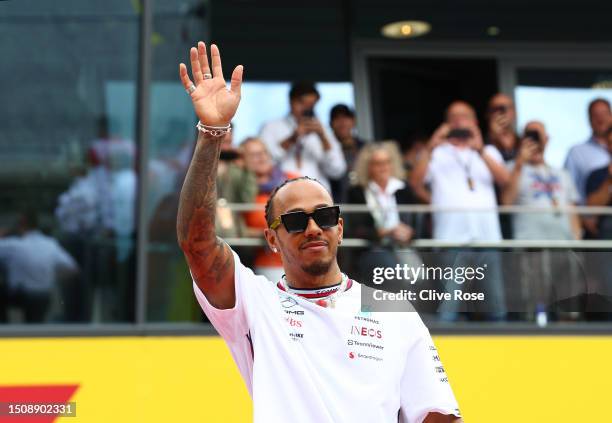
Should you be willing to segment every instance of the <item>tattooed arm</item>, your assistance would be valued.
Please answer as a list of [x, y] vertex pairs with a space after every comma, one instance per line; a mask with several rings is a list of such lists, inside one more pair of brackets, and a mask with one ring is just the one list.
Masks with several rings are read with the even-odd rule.
[[[234, 276], [234, 260], [230, 247], [215, 235], [215, 216], [217, 199], [216, 186], [216, 177], [219, 154], [222, 137], [215, 137], [200, 132], [194, 154], [181, 191], [177, 221], [177, 238], [198, 286], [213, 306], [220, 309], [232, 308], [235, 303]], [[204, 125], [215, 126], [227, 126], [237, 110], [240, 99], [240, 90], [243, 69], [240, 65], [232, 72], [231, 89], [227, 90], [223, 76], [219, 51], [215, 45], [211, 45], [212, 71], [213, 78], [204, 79], [205, 74], [211, 73], [204, 43], [200, 42], [197, 49], [192, 47], [190, 54], [192, 73], [196, 89], [190, 94], [196, 115]], [[181, 80], [186, 90], [192, 85], [185, 65], [181, 63], [179, 69]]]

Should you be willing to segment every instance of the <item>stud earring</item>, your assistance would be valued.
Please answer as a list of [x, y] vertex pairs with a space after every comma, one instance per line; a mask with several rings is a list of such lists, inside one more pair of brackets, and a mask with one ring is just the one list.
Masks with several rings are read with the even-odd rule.
[[276, 247], [273, 247], [272, 250], [274, 253], [277, 253], [277, 251]]

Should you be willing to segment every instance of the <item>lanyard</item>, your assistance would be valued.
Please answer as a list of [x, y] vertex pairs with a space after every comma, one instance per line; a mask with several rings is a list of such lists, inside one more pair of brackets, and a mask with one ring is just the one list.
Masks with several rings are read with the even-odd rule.
[[[459, 156], [458, 150], [453, 150], [453, 156], [464, 172], [466, 177], [466, 181], [470, 191], [475, 191], [475, 186], [474, 181], [471, 175], [471, 167], [473, 158], [473, 154], [469, 154], [467, 162], [464, 162]], [[471, 153], [471, 149], [467, 152]]]

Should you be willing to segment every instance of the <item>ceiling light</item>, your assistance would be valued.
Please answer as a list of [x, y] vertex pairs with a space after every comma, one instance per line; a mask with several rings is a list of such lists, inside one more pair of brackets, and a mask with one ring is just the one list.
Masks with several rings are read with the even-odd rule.
[[385, 25], [381, 30], [382, 35], [388, 38], [414, 38], [426, 34], [431, 30], [431, 26], [429, 23], [422, 21], [398, 21], [400, 22], [395, 22]]
[[500, 32], [500, 28], [496, 26], [491, 26], [487, 28], [487, 34], [490, 36], [495, 37], [493, 36], [498, 36]]

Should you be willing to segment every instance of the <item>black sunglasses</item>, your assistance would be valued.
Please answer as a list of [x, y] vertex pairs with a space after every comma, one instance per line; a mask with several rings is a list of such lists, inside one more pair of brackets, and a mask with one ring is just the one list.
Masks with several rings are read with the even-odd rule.
[[283, 224], [288, 233], [297, 233], [305, 231], [308, 225], [310, 217], [312, 217], [316, 224], [322, 229], [330, 228], [338, 225], [340, 214], [340, 210], [339, 206], [330, 206], [316, 209], [311, 213], [307, 213], [303, 211], [292, 212], [281, 215], [273, 220], [269, 228], [276, 230], [281, 223]]

